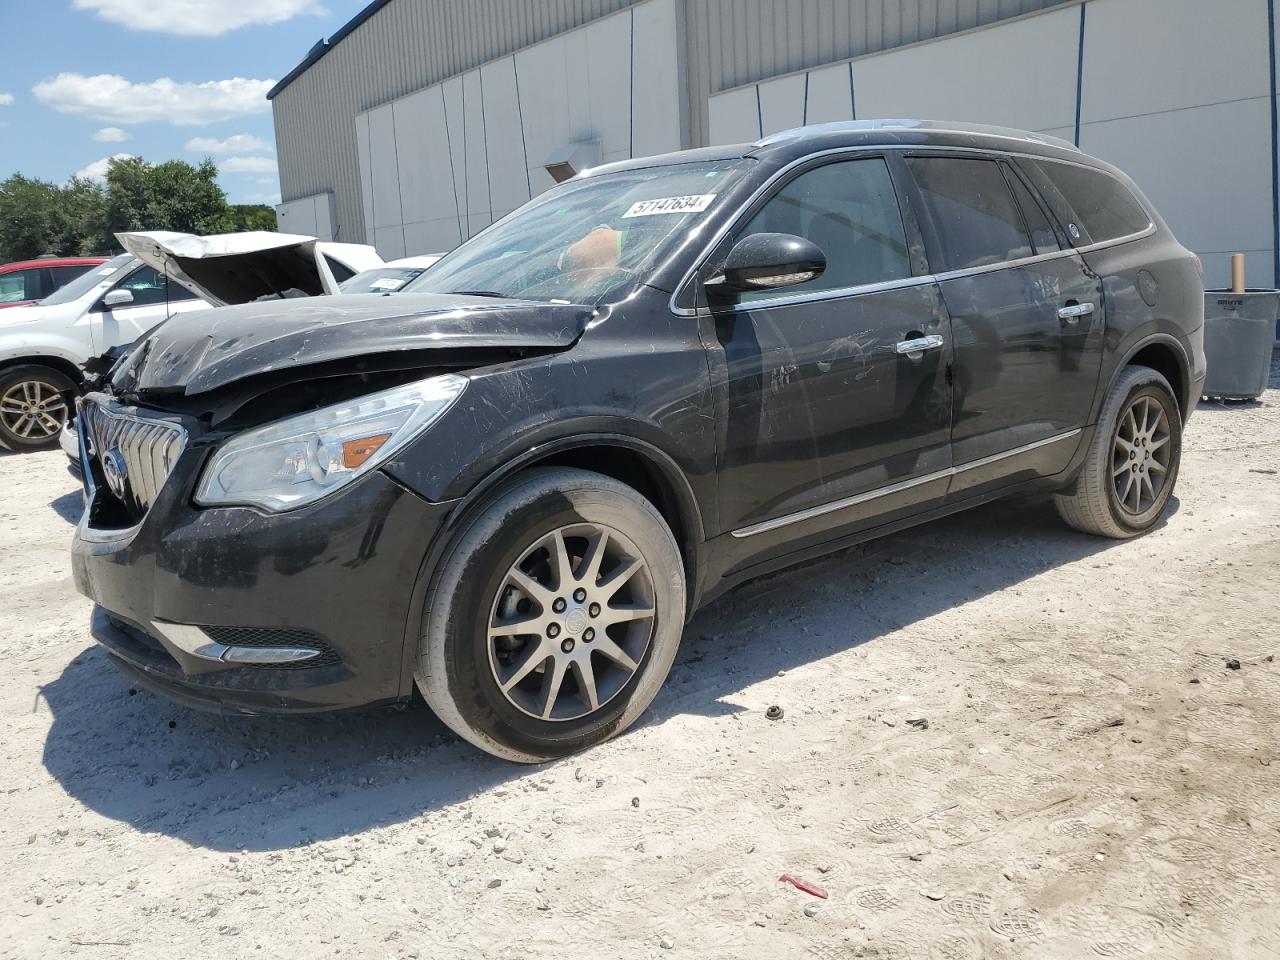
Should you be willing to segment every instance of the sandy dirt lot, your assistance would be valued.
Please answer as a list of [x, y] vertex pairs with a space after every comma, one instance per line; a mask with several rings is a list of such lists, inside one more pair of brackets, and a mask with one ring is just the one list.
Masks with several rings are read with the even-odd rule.
[[[1280, 957], [1280, 663], [1280, 577], [1280, 388], [1255, 405], [1202, 405], [1190, 425], [1175, 507], [1159, 530], [1134, 542], [1110, 543], [1067, 532], [1045, 502], [1004, 502], [745, 586], [694, 619], [669, 684], [644, 722], [622, 738], [579, 758], [535, 769], [504, 765], [452, 739], [423, 706], [313, 719], [224, 719], [194, 713], [131, 687], [87, 637], [88, 603], [73, 592], [66, 553], [80, 498], [60, 453], [0, 457], [0, 840], [0, 957], [512, 957], [906, 958]], [[821, 901], [777, 880], [786, 871], [824, 887]]]

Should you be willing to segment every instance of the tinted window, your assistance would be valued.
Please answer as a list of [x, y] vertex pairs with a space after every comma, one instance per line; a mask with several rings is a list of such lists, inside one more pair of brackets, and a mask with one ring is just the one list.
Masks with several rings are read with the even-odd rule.
[[340, 284], [349, 279], [355, 275], [355, 271], [331, 257], [325, 254], [325, 259], [331, 273], [335, 281]]
[[936, 272], [972, 268], [1030, 256], [1032, 248], [1019, 211], [997, 163], [989, 160], [909, 157], [907, 163], [920, 190], [924, 209], [924, 224], [931, 267]]
[[87, 264], [81, 265], [71, 265], [57, 266], [50, 268], [53, 278], [53, 289], [57, 289], [91, 269], [95, 265]]
[[37, 269], [15, 271], [5, 274], [0, 274], [0, 303], [13, 303], [28, 300], [39, 299], [42, 295], [41, 270]]
[[1011, 186], [1031, 236], [1036, 252], [1042, 254], [1061, 250], [1061, 245], [1046, 213], [1034, 196], [1018, 175], [1011, 170], [1006, 169], [1007, 180]]
[[128, 306], [143, 306], [192, 299], [195, 295], [177, 283], [170, 283], [165, 275], [161, 274], [149, 266], [143, 266], [132, 273], [116, 286], [116, 289], [128, 289], [133, 295], [133, 302]]
[[799, 235], [814, 242], [828, 259], [825, 272], [814, 280], [781, 290], [744, 293], [740, 299], [750, 300], [858, 286], [910, 277], [910, 267], [900, 210], [886, 163], [881, 158], [832, 163], [803, 173], [785, 185], [753, 217], [739, 236], [770, 232]]
[[1061, 194], [1092, 242], [1101, 242], [1143, 231], [1150, 223], [1150, 217], [1128, 188], [1107, 173], [1068, 163], [1036, 161], [1036, 165]]

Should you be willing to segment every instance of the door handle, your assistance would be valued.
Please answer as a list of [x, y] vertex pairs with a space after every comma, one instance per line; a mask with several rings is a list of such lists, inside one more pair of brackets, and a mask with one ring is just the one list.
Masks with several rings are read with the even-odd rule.
[[939, 335], [929, 335], [897, 342], [895, 349], [897, 354], [906, 356], [912, 360], [919, 360], [925, 351], [942, 347], [945, 339]]
[[1057, 314], [1060, 319], [1070, 323], [1075, 323], [1082, 317], [1091, 315], [1095, 309], [1095, 305], [1091, 302], [1086, 302], [1082, 303], [1070, 304], [1058, 309]]

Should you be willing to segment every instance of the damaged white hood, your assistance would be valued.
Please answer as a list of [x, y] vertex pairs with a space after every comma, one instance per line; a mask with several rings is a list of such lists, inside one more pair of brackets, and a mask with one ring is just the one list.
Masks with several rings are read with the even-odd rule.
[[126, 251], [216, 305], [248, 303], [258, 300], [339, 293], [340, 282], [358, 272], [380, 265], [383, 261], [372, 246], [321, 241], [309, 236], [262, 231], [250, 231], [207, 236], [165, 231], [116, 233], [116, 238]]

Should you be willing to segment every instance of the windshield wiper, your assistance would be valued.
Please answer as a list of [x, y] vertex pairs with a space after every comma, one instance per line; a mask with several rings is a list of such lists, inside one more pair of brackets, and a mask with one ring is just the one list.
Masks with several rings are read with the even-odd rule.
[[508, 294], [490, 290], [465, 290], [461, 291], [452, 291], [453, 295], [474, 296], [478, 297], [501, 298], [506, 299], [510, 298]]

